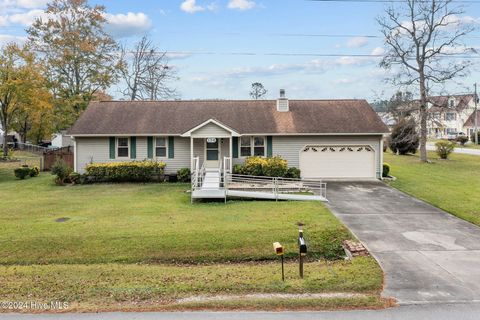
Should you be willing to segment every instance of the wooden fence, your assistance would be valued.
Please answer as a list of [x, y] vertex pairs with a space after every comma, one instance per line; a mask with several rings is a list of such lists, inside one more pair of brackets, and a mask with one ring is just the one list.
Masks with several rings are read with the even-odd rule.
[[67, 164], [69, 166], [72, 168], [74, 167], [74, 156], [73, 147], [69, 146], [70, 147], [65, 147], [52, 150], [48, 150], [44, 152], [43, 157], [44, 158], [43, 165], [43, 170], [49, 171], [57, 159], [63, 159]]

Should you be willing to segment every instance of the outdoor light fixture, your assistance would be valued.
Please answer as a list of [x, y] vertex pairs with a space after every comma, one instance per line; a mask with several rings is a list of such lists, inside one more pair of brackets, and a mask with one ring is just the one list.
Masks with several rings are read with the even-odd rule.
[[276, 243], [273, 243], [274, 250], [276, 255], [281, 257], [281, 263], [282, 277], [282, 281], [286, 281], [284, 279], [284, 249], [282, 245], [278, 242], [274, 242]]

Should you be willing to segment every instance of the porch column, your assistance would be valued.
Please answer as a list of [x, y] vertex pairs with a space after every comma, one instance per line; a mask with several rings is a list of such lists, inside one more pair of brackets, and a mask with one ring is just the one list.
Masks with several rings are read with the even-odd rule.
[[192, 173], [194, 169], [193, 166], [193, 139], [190, 135], [190, 157], [191, 167], [191, 171]]
[[233, 159], [233, 137], [231, 134], [229, 141], [230, 148], [229, 157]]

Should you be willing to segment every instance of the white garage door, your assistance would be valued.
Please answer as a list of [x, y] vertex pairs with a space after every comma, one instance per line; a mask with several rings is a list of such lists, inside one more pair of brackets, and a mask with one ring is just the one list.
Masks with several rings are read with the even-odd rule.
[[363, 145], [348, 145], [336, 146], [314, 145], [308, 145], [300, 152], [300, 167], [302, 178], [350, 178], [354, 179], [365, 178], [376, 178], [375, 161], [375, 152], [372, 147]]

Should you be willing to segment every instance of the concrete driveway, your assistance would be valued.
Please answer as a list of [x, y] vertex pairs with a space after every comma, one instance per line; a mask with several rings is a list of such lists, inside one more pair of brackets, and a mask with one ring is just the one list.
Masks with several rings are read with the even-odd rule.
[[332, 211], [364, 244], [371, 253], [380, 263], [385, 272], [385, 286], [383, 295], [396, 298], [401, 304], [439, 302], [465, 302], [480, 301], [480, 228], [394, 189], [379, 181], [364, 182], [328, 182], [327, 189], [328, 205]]

